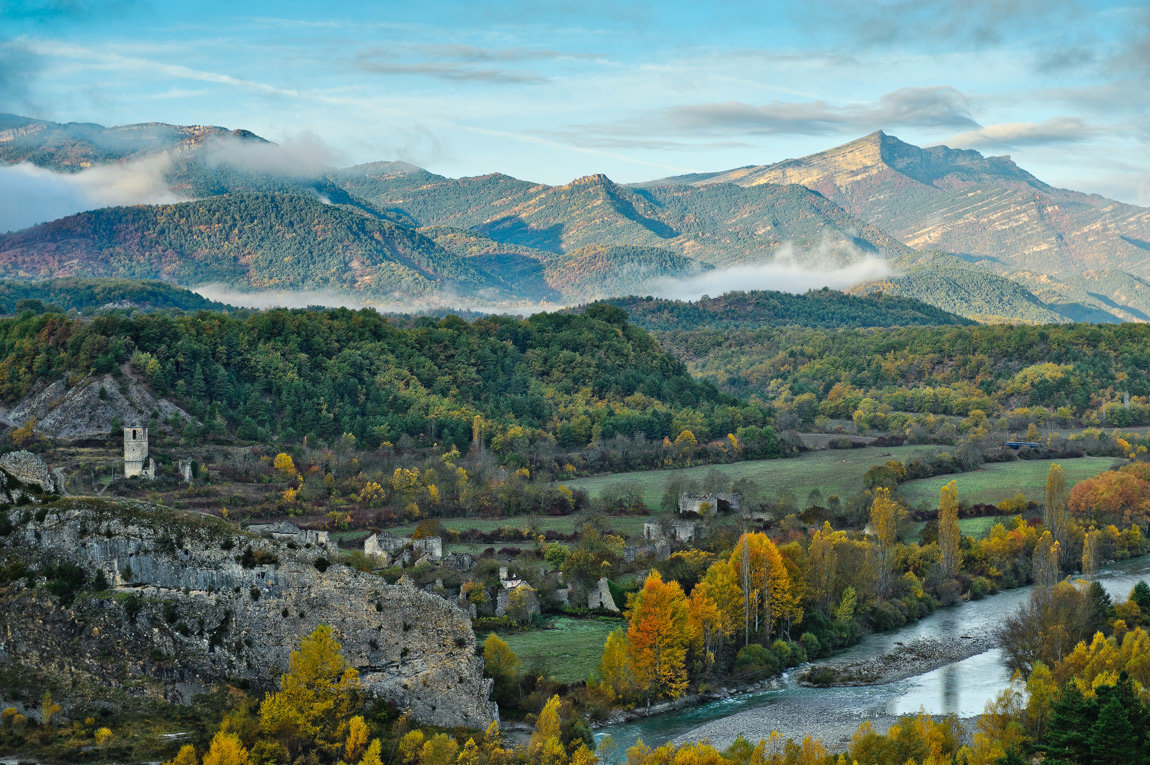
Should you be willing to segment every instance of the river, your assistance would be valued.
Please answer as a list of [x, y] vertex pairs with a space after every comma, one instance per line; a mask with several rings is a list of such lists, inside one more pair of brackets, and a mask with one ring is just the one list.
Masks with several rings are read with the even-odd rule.
[[[828, 746], [839, 749], [863, 720], [871, 720], [881, 729], [900, 715], [921, 712], [938, 715], [976, 716], [1010, 683], [1010, 675], [1003, 663], [1000, 649], [996, 648], [906, 679], [873, 686], [818, 688], [800, 686], [794, 681], [801, 669], [791, 670], [782, 677], [782, 688], [745, 694], [602, 729], [596, 733], [597, 740], [609, 733], [617, 748], [607, 762], [622, 761], [622, 754], [639, 739], [654, 748], [670, 741], [681, 742], [706, 738], [722, 749], [739, 735], [755, 742], [777, 730], [782, 736], [799, 739], [808, 734], [825, 740]], [[820, 663], [835, 663], [877, 658], [918, 639], [984, 638], [1029, 597], [1031, 587], [1006, 591], [985, 599], [938, 611], [916, 623], [891, 632], [867, 635], [860, 643]], [[1105, 567], [1096, 577], [1115, 601], [1124, 600], [1133, 586], [1141, 579], [1150, 580], [1150, 555]]]

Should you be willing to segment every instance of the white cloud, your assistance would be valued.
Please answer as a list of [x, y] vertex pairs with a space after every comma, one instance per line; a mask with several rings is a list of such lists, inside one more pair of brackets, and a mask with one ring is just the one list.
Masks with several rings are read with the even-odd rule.
[[686, 278], [654, 280], [638, 293], [684, 300], [695, 300], [704, 295], [718, 295], [729, 291], [770, 290], [799, 293], [824, 287], [843, 289], [865, 282], [890, 276], [892, 272], [886, 260], [877, 254], [865, 253], [849, 242], [825, 240], [815, 248], [797, 249], [789, 243], [784, 244], [769, 262], [738, 265], [706, 272]]
[[87, 210], [108, 206], [175, 202], [181, 199], [166, 184], [165, 175], [171, 164], [169, 156], [165, 153], [126, 163], [98, 166], [73, 174], [56, 172], [25, 163], [0, 167], [0, 231], [12, 231]]

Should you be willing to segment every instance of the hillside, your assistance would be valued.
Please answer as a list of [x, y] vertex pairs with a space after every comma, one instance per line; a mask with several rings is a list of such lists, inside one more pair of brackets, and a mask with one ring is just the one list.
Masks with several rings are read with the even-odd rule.
[[158, 397], [166, 397], [221, 436], [224, 430], [244, 440], [332, 440], [350, 432], [358, 443], [374, 448], [384, 443], [452, 444], [466, 453], [476, 437], [490, 440], [495, 453], [536, 443], [585, 446], [593, 435], [609, 439], [618, 434], [654, 439], [675, 438], [688, 422], [701, 440], [768, 423], [768, 413], [693, 380], [679, 361], [662, 351], [651, 335], [627, 322], [624, 311], [602, 304], [579, 315], [537, 314], [525, 320], [495, 316], [468, 323], [456, 317], [397, 325], [373, 310], [271, 311], [244, 316], [203, 312], [186, 316], [108, 314], [87, 322], [44, 313], [0, 320], [0, 402], [45, 421], [49, 413], [20, 405], [23, 398], [38, 395], [46, 384], [128, 370]]
[[649, 330], [676, 330], [750, 328], [774, 326], [837, 327], [868, 327], [968, 325], [972, 322], [919, 301], [878, 292], [856, 296], [823, 288], [800, 295], [769, 291], [735, 292], [691, 302], [634, 296], [607, 301], [627, 311], [632, 323]]
[[1142, 280], [1150, 275], [1150, 210], [1068, 190], [1053, 188], [1017, 166], [1009, 157], [985, 157], [973, 150], [953, 150], [943, 146], [918, 148], [879, 131], [845, 145], [799, 159], [717, 173], [672, 178], [662, 182], [698, 185], [733, 184], [749, 187], [765, 184], [796, 183], [806, 186], [917, 250], [936, 249], [954, 253], [1004, 275], [1013, 275], [1024, 286], [1031, 286], [1024, 273], [1035, 273], [1078, 283], [1103, 300], [1144, 314], [1150, 306], [1143, 296], [1126, 291], [1098, 273], [1119, 270]]
[[38, 278], [77, 276], [161, 279], [189, 286], [221, 282], [240, 289], [323, 289], [364, 292], [373, 295], [424, 295], [447, 288], [467, 292], [485, 286], [484, 278], [469, 262], [446, 251], [422, 235], [406, 227], [324, 203], [310, 196], [275, 194], [228, 194], [180, 204], [101, 209], [73, 216], [0, 237], [0, 267], [5, 275]]
[[97, 279], [65, 278], [39, 281], [22, 281], [0, 278], [0, 313], [11, 313], [26, 309], [63, 311], [76, 310], [82, 313], [91, 313], [109, 309], [194, 311], [199, 310], [228, 311], [230, 307], [203, 297], [193, 292], [158, 281], [138, 281], [126, 279]]

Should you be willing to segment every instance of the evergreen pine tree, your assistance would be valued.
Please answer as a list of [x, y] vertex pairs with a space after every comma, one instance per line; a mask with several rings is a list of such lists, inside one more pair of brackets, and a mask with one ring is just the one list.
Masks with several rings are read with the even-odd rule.
[[1085, 698], [1075, 683], [1070, 682], [1052, 705], [1045, 740], [1039, 749], [1045, 752], [1047, 765], [1075, 765], [1091, 762], [1092, 752], [1091, 732], [1098, 715], [1097, 703], [1092, 699]]

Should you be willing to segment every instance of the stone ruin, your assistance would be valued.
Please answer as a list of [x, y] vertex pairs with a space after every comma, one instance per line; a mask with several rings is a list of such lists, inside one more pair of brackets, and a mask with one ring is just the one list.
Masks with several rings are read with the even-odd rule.
[[148, 430], [146, 426], [137, 425], [137, 426], [123, 428], [124, 470], [124, 478], [143, 477], [154, 480], [156, 473], [156, 463], [149, 455], [149, 449]]

